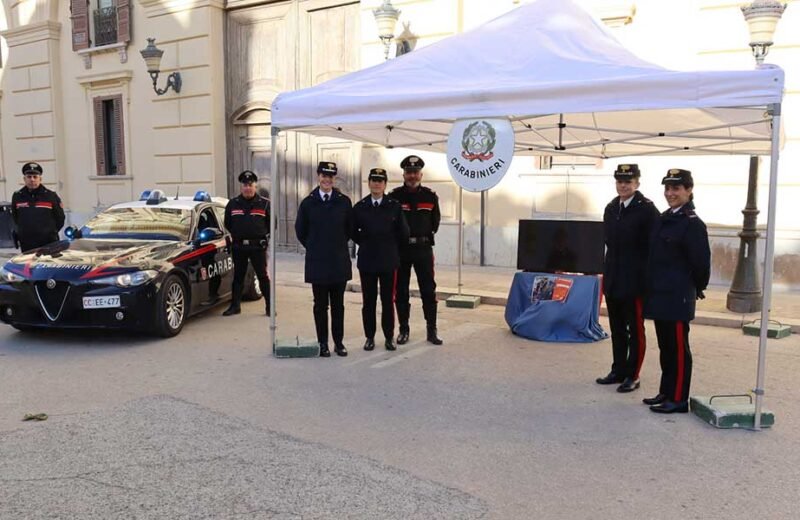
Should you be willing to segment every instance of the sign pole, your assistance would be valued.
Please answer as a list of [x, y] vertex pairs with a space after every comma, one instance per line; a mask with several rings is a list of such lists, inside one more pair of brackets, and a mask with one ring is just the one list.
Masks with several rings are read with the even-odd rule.
[[459, 223], [458, 232], [458, 295], [462, 296], [462, 286], [463, 288], [462, 277], [463, 251], [463, 228], [464, 224], [463, 219], [463, 188], [459, 187], [458, 212], [457, 210]]

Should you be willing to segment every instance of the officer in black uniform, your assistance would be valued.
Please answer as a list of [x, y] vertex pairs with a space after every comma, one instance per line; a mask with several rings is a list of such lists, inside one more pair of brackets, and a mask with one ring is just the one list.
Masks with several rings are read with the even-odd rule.
[[319, 185], [300, 203], [295, 224], [296, 237], [306, 250], [305, 263], [305, 281], [312, 284], [314, 303], [313, 311], [321, 357], [330, 357], [328, 342], [328, 305], [331, 310], [331, 333], [337, 355], [346, 356], [348, 352], [343, 343], [344, 327], [344, 294], [347, 282], [353, 277], [348, 242], [353, 227], [351, 200], [334, 186], [334, 179], [338, 171], [336, 164], [332, 162], [320, 162], [317, 169]]
[[249, 170], [245, 170], [238, 177], [240, 184], [240, 195], [230, 200], [226, 206], [224, 224], [231, 234], [232, 242], [231, 246], [234, 269], [232, 288], [232, 300], [228, 309], [223, 312], [223, 317], [241, 313], [240, 304], [249, 260], [259, 282], [261, 291], [265, 301], [266, 314], [270, 315], [270, 282], [267, 272], [267, 249], [270, 233], [270, 201], [257, 193], [257, 175]]
[[366, 338], [364, 349], [371, 352], [375, 346], [374, 338], [376, 331], [376, 306], [379, 282], [382, 311], [381, 324], [387, 350], [395, 350], [394, 339], [394, 305], [395, 287], [399, 262], [399, 247], [408, 243], [409, 230], [399, 203], [384, 194], [388, 178], [386, 170], [381, 168], [374, 168], [369, 171], [368, 182], [370, 194], [355, 205], [353, 211], [354, 230], [351, 237], [359, 245], [358, 262], [363, 298], [362, 321]]
[[58, 233], [64, 224], [65, 216], [62, 203], [57, 193], [45, 187], [41, 182], [43, 170], [39, 163], [30, 162], [23, 165], [22, 170], [24, 177], [25, 186], [12, 194], [12, 216], [16, 226], [14, 237], [15, 243], [22, 252], [37, 248], [58, 240]]
[[619, 164], [614, 174], [618, 196], [611, 200], [604, 210], [604, 236], [606, 247], [603, 284], [611, 331], [613, 361], [611, 369], [607, 376], [596, 379], [597, 384], [619, 384], [617, 392], [630, 392], [640, 388], [639, 375], [646, 349], [646, 340], [643, 315], [643, 297], [646, 281], [645, 276], [651, 232], [659, 213], [652, 201], [643, 196], [639, 189], [640, 170], [637, 164]]
[[655, 413], [687, 413], [692, 371], [692, 359], [689, 342], [689, 322], [694, 319], [696, 299], [702, 299], [710, 277], [710, 248], [706, 226], [695, 212], [693, 201], [693, 179], [690, 171], [682, 169], [670, 169], [661, 182], [665, 187], [665, 197], [669, 207], [657, 220], [653, 231], [647, 269], [647, 298], [645, 304], [645, 317], [655, 320], [662, 374], [658, 396], [642, 400]]
[[435, 345], [443, 344], [437, 333], [437, 314], [436, 285], [434, 278], [434, 256], [433, 252], [434, 236], [438, 230], [441, 218], [437, 193], [421, 185], [424, 161], [416, 155], [411, 155], [402, 160], [401, 166], [403, 170], [404, 184], [391, 192], [389, 196], [400, 203], [410, 230], [409, 240], [400, 250], [400, 267], [398, 271], [396, 305], [400, 327], [397, 343], [402, 345], [408, 342], [410, 332], [409, 323], [410, 311], [409, 288], [411, 267], [414, 267], [419, 286], [423, 307], [423, 312], [427, 325], [427, 341]]

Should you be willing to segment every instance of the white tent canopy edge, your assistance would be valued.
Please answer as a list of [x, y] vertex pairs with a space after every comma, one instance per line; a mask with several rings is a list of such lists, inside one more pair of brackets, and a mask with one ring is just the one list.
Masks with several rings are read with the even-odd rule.
[[[757, 368], [755, 430], [760, 426], [773, 269], [777, 175], [781, 133], [780, 114], [784, 81], [783, 71], [775, 66], [746, 71], [671, 71], [641, 60], [625, 49], [603, 26], [570, 0], [540, 0], [520, 7], [473, 30], [446, 39], [402, 57], [325, 82], [317, 86], [279, 95], [272, 104], [272, 150], [276, 150], [279, 131], [294, 130], [321, 136], [336, 136], [385, 146], [444, 152], [450, 126], [458, 118], [509, 117], [517, 135], [517, 154], [542, 155], [564, 154], [606, 158], [660, 154], [669, 155], [771, 155], [770, 176], [759, 356]], [[274, 202], [279, 201], [278, 156], [273, 152], [271, 172]], [[276, 341], [275, 285], [271, 283], [273, 347]], [[275, 204], [270, 228], [275, 229], [276, 213], [281, 209]], [[275, 243], [272, 239], [270, 256], [275, 259]], [[273, 259], [271, 273], [274, 281], [276, 271]]]

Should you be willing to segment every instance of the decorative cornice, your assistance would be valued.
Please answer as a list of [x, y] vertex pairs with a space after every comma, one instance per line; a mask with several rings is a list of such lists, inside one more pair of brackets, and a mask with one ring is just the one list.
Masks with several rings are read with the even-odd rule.
[[210, 8], [225, 9], [225, 0], [138, 0], [139, 4], [143, 7], [147, 17], [153, 17], [201, 8], [212, 7]]
[[118, 71], [109, 72], [80, 76], [76, 77], [77, 82], [87, 89], [92, 89], [100, 86], [104, 87], [109, 85], [118, 86], [129, 83], [131, 81], [133, 74], [133, 70], [120, 70]]
[[0, 36], [5, 38], [9, 47], [27, 44], [39, 41], [52, 39], [53, 40], [59, 40], [62, 23], [47, 20], [49, 21], [38, 22], [32, 23], [0, 32]]
[[84, 61], [84, 65], [86, 69], [92, 69], [92, 55], [97, 54], [118, 51], [120, 58], [120, 63], [126, 63], [128, 58], [127, 52], [128, 42], [119, 42], [102, 46], [90, 47], [76, 51], [76, 53], [82, 57]]

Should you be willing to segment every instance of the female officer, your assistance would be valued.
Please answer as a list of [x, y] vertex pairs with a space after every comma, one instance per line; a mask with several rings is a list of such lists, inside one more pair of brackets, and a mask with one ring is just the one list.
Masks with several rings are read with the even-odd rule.
[[321, 357], [330, 357], [328, 342], [328, 305], [331, 313], [331, 333], [337, 355], [347, 357], [347, 350], [343, 344], [344, 324], [344, 294], [347, 282], [353, 277], [348, 245], [348, 241], [352, 227], [352, 205], [350, 199], [333, 186], [338, 169], [334, 162], [320, 162], [317, 169], [319, 185], [300, 204], [295, 224], [295, 229], [298, 240], [306, 248], [305, 265], [305, 281], [312, 284], [314, 302], [313, 311]]
[[662, 373], [658, 396], [642, 400], [655, 413], [687, 413], [692, 370], [692, 359], [689, 342], [689, 322], [695, 317], [695, 300], [704, 298], [703, 291], [707, 286], [710, 276], [710, 249], [706, 227], [702, 220], [695, 214], [693, 201], [693, 179], [690, 171], [681, 169], [670, 169], [661, 182], [665, 187], [664, 195], [669, 207], [657, 220], [653, 232], [648, 262], [648, 290], [645, 305], [645, 316], [654, 320], [660, 353], [660, 362]]

